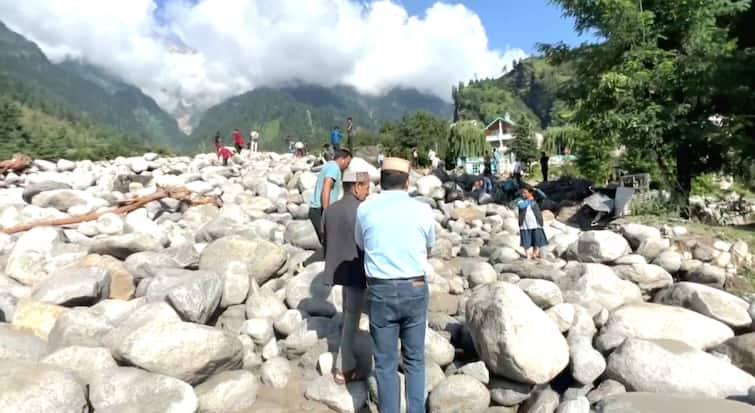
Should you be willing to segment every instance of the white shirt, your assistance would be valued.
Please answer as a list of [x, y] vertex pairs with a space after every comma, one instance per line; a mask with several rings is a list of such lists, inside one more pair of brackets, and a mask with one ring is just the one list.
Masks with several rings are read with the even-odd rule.
[[521, 229], [528, 230], [540, 228], [531, 206], [527, 206], [525, 214], [525, 218]]
[[513, 172], [516, 173], [520, 173], [522, 169], [521, 164], [519, 161], [515, 161], [513, 168]]

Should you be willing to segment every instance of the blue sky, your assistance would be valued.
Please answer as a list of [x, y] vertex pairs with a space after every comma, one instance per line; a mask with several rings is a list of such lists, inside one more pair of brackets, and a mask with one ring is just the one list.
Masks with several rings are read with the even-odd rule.
[[[529, 54], [537, 53], [536, 43], [553, 43], [562, 41], [570, 45], [577, 45], [583, 42], [593, 40], [588, 36], [580, 36], [573, 30], [573, 20], [562, 17], [560, 7], [552, 4], [547, 0], [465, 0], [463, 1], [444, 1], [448, 3], [460, 3], [472, 10], [480, 17], [488, 35], [490, 46], [497, 49], [504, 49], [508, 47], [520, 48]], [[422, 14], [426, 9], [434, 4], [437, 0], [401, 0], [397, 2], [403, 4], [411, 14]]]

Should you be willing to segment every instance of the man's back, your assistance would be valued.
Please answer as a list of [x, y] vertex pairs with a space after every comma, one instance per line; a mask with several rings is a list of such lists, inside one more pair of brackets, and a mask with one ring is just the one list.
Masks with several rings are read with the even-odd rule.
[[365, 281], [363, 259], [359, 252], [353, 236], [354, 232], [357, 210], [361, 202], [355, 197], [348, 193], [343, 198], [330, 206], [323, 214], [323, 228], [326, 266], [324, 271], [328, 277], [332, 277], [338, 285], [348, 285], [360, 288], [366, 288]]
[[435, 235], [435, 222], [430, 207], [410, 198], [405, 191], [385, 191], [378, 196], [363, 203], [358, 209], [355, 233], [357, 243], [362, 245], [365, 253], [365, 266], [368, 277], [379, 278], [404, 278], [424, 275], [427, 262], [427, 249], [433, 246]]

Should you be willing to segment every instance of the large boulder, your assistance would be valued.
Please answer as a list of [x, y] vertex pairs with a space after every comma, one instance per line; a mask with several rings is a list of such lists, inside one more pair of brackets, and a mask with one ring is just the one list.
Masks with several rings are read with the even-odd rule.
[[9, 255], [5, 267], [5, 274], [10, 277], [19, 282], [26, 285], [33, 286], [44, 280], [48, 275], [44, 268], [46, 262], [49, 258], [53, 249], [60, 239], [60, 235], [56, 229], [51, 227], [36, 227], [24, 233], [19, 237]]
[[558, 281], [564, 296], [564, 302], [581, 305], [589, 310], [593, 315], [604, 308], [612, 310], [625, 304], [642, 301], [642, 294], [640, 288], [632, 282], [620, 279], [609, 266], [601, 264], [577, 264], [573, 270], [569, 272], [567, 276]]
[[428, 175], [422, 177], [418, 179], [416, 184], [419, 194], [423, 196], [428, 197], [437, 189], [442, 187], [443, 183], [439, 178], [434, 175]]
[[603, 230], [605, 231], [589, 231], [584, 233], [579, 237], [577, 245], [577, 254], [580, 261], [594, 263], [609, 263], [632, 251], [629, 245], [625, 238], [618, 234], [611, 231]]
[[100, 347], [71, 346], [62, 348], [50, 354], [42, 359], [41, 363], [53, 365], [74, 372], [81, 381], [86, 384], [92, 383], [94, 375], [99, 371], [117, 366], [108, 349]]
[[751, 324], [752, 320], [747, 312], [748, 303], [740, 298], [724, 291], [700, 284], [687, 282], [680, 282], [661, 292], [655, 297], [655, 301], [659, 303], [684, 307], [724, 323], [733, 328], [745, 328]]
[[131, 367], [114, 367], [93, 373], [89, 396], [90, 401], [96, 412], [173, 413], [195, 412], [198, 408], [197, 396], [190, 385], [178, 379], [164, 375], [147, 372], [143, 370]]
[[448, 377], [437, 385], [430, 394], [428, 401], [429, 408], [429, 412], [434, 413], [452, 413], [456, 412], [483, 413], [488, 407], [490, 403], [490, 394], [485, 386], [473, 377], [466, 375], [455, 375]]
[[662, 237], [660, 230], [654, 227], [633, 223], [629, 223], [621, 227], [620, 230], [622, 234], [628, 241], [632, 248], [636, 250], [644, 241], [651, 239], [655, 240], [663, 238]]
[[126, 335], [125, 339], [117, 344], [113, 350], [114, 357], [121, 362], [136, 366], [155, 373], [164, 374], [192, 383], [198, 383], [215, 373], [241, 367], [242, 359], [242, 346], [235, 335], [212, 328], [184, 322], [153, 322], [145, 324]]
[[89, 266], [72, 265], [60, 269], [51, 274], [49, 278], [36, 286], [32, 295], [34, 299], [44, 302], [66, 306], [81, 306], [90, 305], [100, 300], [108, 298], [111, 280], [109, 272], [104, 268]]
[[642, 391], [698, 397], [702, 396], [720, 398], [746, 396], [750, 387], [755, 386], [755, 377], [720, 359], [678, 341], [668, 340], [650, 341], [630, 338], [609, 356], [606, 375], [624, 384], [629, 391]]
[[94, 254], [90, 254], [82, 259], [78, 264], [85, 267], [89, 267], [102, 268], [106, 270], [110, 279], [109, 292], [109, 298], [123, 300], [128, 300], [133, 297], [136, 289], [134, 277], [125, 266], [123, 262], [111, 256], [105, 256]]
[[18, 360], [0, 360], [0, 370], [4, 374], [0, 374], [0, 412], [40, 412], [80, 413], [88, 411], [88, 406], [85, 387], [76, 378], [73, 374], [63, 369], [50, 365]]
[[638, 392], [633, 392], [608, 396], [594, 406], [595, 413], [652, 413], [665, 412], [674, 413], [678, 412], [691, 413], [710, 413], [715, 412], [738, 413], [752, 413], [754, 409], [746, 404], [734, 401], [706, 397], [697, 395], [693, 396], [688, 396], [669, 394]]
[[216, 240], [207, 245], [200, 255], [199, 269], [223, 273], [230, 262], [237, 261], [245, 263], [249, 273], [260, 285], [277, 274], [286, 263], [287, 253], [282, 247], [262, 239], [255, 239], [251, 240], [237, 235], [233, 235]]
[[671, 286], [673, 283], [673, 278], [666, 270], [659, 266], [651, 264], [632, 264], [630, 265], [618, 265], [613, 268], [616, 274], [623, 279], [631, 281], [638, 285], [643, 292], [650, 292]]
[[165, 299], [176, 311], [183, 320], [201, 324], [206, 323], [209, 318], [213, 315], [219, 304], [223, 293], [223, 280], [217, 275], [210, 272], [198, 271], [187, 277], [182, 277], [179, 283], [174, 285], [167, 293]]
[[733, 364], [752, 375], [755, 375], [755, 332], [734, 337], [714, 348], [715, 352], [726, 355]]
[[345, 385], [337, 385], [329, 375], [326, 375], [315, 379], [306, 386], [304, 395], [307, 399], [325, 404], [331, 409], [339, 413], [352, 413], [359, 412], [366, 405], [368, 397], [368, 391], [366, 382], [362, 381], [350, 382]]
[[26, 186], [23, 191], [22, 195], [22, 199], [27, 203], [31, 204], [34, 197], [38, 194], [51, 191], [65, 189], [71, 189], [70, 185], [66, 183], [58, 181], [48, 180], [49, 181], [44, 181], [32, 183]]
[[678, 340], [696, 349], [708, 349], [722, 343], [734, 335], [732, 329], [720, 322], [681, 307], [663, 305], [651, 303], [637, 303], [626, 305], [612, 312], [607, 323], [602, 329], [598, 339], [605, 342], [614, 340], [618, 344], [622, 338], [657, 339]]
[[31, 332], [46, 341], [50, 333], [59, 317], [68, 310], [64, 307], [41, 302], [28, 298], [20, 299], [17, 305], [12, 323], [13, 326], [19, 329]]
[[504, 282], [499, 282], [475, 290], [467, 302], [466, 311], [468, 327], [476, 349], [480, 357], [493, 373], [519, 382], [539, 384], [549, 382], [567, 366], [569, 359], [569, 351], [567, 343], [555, 323], [539, 308], [530, 299], [518, 286]]
[[530, 298], [537, 306], [543, 309], [547, 309], [563, 302], [563, 297], [561, 291], [556, 284], [550, 281], [538, 279], [523, 279], [517, 284]]
[[88, 193], [83, 191], [63, 189], [57, 189], [39, 193], [32, 198], [32, 205], [38, 206], [44, 208], [52, 207], [60, 211], [65, 212], [74, 206], [85, 205], [92, 201], [92, 196]]
[[288, 223], [284, 236], [285, 241], [297, 247], [308, 250], [318, 250], [321, 246], [316, 231], [312, 224], [308, 221], [299, 220], [295, 220]]
[[0, 326], [0, 360], [23, 360], [36, 361], [43, 357], [47, 351], [47, 344], [41, 339], [30, 332], [22, 331], [14, 328], [10, 325], [3, 323]]
[[258, 378], [252, 373], [242, 370], [236, 370], [223, 372], [213, 376], [206, 381], [195, 388], [195, 392], [199, 401], [200, 411], [208, 413], [232, 413], [242, 411], [251, 410], [256, 400], [257, 393], [259, 382]]
[[109, 255], [119, 259], [124, 260], [132, 254], [145, 251], [156, 251], [162, 249], [162, 243], [150, 235], [141, 233], [127, 233], [129, 234], [116, 235], [95, 239], [90, 248], [90, 253], [105, 255]]

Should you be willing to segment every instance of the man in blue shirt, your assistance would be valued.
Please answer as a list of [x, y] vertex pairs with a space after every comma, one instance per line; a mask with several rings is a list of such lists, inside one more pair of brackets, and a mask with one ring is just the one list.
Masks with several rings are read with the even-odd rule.
[[380, 413], [399, 413], [399, 383], [397, 371], [399, 363], [397, 344], [400, 337], [401, 342], [406, 385], [407, 413], [425, 413], [425, 371], [424, 348], [429, 293], [425, 278], [428, 252], [432, 247], [435, 237], [435, 221], [430, 207], [409, 197], [408, 192], [410, 164], [407, 160], [396, 158], [385, 158], [381, 174], [382, 194], [361, 204], [357, 211], [355, 227], [355, 241], [364, 252], [370, 327], [373, 344]]
[[331, 147], [332, 147], [334, 151], [338, 151], [340, 149], [340, 145], [341, 137], [340, 130], [338, 126], [334, 126], [331, 133], [330, 138]]
[[347, 169], [351, 161], [352, 157], [350, 152], [343, 150], [339, 150], [335, 152], [334, 159], [324, 164], [320, 170], [310, 204], [309, 215], [310, 220], [315, 229], [321, 244], [322, 244], [322, 228], [321, 224], [323, 211], [338, 200], [342, 184], [342, 172]]

